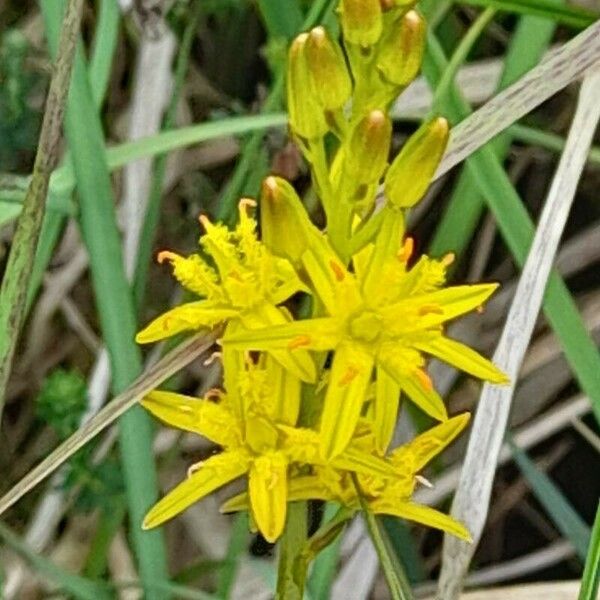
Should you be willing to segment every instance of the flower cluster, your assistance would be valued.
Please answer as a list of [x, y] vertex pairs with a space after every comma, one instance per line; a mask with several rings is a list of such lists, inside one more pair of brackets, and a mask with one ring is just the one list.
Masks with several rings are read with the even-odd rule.
[[[289, 52], [288, 97], [290, 128], [310, 167], [313, 185], [325, 212], [328, 227], [323, 232], [313, 224], [298, 194], [288, 182], [272, 175], [263, 182], [260, 198], [260, 240], [252, 213], [254, 201], [241, 201], [238, 224], [233, 230], [200, 218], [206, 232], [200, 239], [200, 253], [187, 257], [164, 251], [158, 261], [169, 261], [180, 284], [201, 298], [166, 312], [137, 335], [140, 343], [152, 342], [178, 333], [224, 325], [220, 354], [224, 372], [223, 388], [201, 399], [156, 390], [145, 398], [141, 404], [167, 424], [202, 435], [224, 450], [191, 468], [188, 477], [148, 512], [144, 527], [156, 527], [221, 486], [245, 475], [248, 490], [226, 502], [223, 511], [249, 509], [255, 524], [268, 541], [275, 541], [284, 529], [288, 502], [314, 499], [335, 501], [351, 509], [399, 516], [469, 539], [467, 530], [449, 516], [410, 500], [422, 469], [466, 427], [469, 415], [450, 417], [424, 366], [431, 355], [476, 377], [499, 384], [506, 378], [492, 363], [467, 346], [444, 335], [445, 323], [482, 306], [497, 287], [492, 284], [445, 286], [446, 272], [454, 257], [413, 259], [413, 241], [405, 235], [405, 213], [423, 197], [443, 155], [448, 137], [448, 123], [439, 117], [426, 123], [409, 139], [395, 159], [389, 163], [392, 128], [387, 112], [389, 105], [417, 74], [423, 51], [425, 23], [407, 0], [341, 0], [340, 11], [344, 50], [321, 26], [296, 38]], [[406, 444], [390, 449], [402, 397], [439, 423]], [[300, 296], [311, 312], [302, 319], [296, 314]]]

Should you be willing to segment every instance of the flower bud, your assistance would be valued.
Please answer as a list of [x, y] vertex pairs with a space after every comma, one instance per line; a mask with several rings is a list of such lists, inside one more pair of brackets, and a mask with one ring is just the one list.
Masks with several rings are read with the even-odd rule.
[[337, 43], [331, 39], [323, 27], [316, 27], [310, 32], [306, 46], [306, 56], [309, 68], [313, 76], [316, 97], [325, 110], [335, 110], [341, 108], [351, 96], [352, 90], [352, 85], [345, 60], [341, 49]]
[[449, 126], [447, 120], [443, 118], [435, 118], [421, 126], [415, 134], [411, 136], [388, 170], [385, 180], [385, 195], [392, 204], [401, 208], [408, 208], [414, 206], [423, 196], [427, 190], [444, 153], [449, 138]]
[[308, 34], [301, 34], [293, 42], [289, 52], [287, 76], [287, 91], [289, 122], [294, 133], [307, 139], [313, 139], [321, 137], [329, 130], [322, 110], [315, 98], [313, 80], [308, 64], [306, 53], [306, 45], [308, 38]]
[[381, 35], [383, 26], [382, 9], [379, 0], [342, 0], [340, 7], [341, 21], [343, 32], [346, 40], [351, 43], [366, 47], [374, 45], [379, 39]]
[[377, 67], [386, 79], [399, 86], [406, 86], [416, 77], [420, 69], [425, 45], [426, 25], [424, 20], [416, 11], [412, 10], [392, 25], [382, 40], [376, 61]]
[[280, 177], [270, 176], [263, 180], [260, 207], [262, 240], [273, 254], [286, 258], [296, 266], [300, 263], [301, 256], [309, 246], [309, 240], [314, 234], [314, 228], [299, 197], [290, 183]]
[[380, 0], [381, 7], [385, 11], [390, 10], [396, 8], [403, 8], [407, 10], [416, 4], [416, 0]]
[[390, 119], [380, 110], [373, 110], [359, 122], [352, 133], [348, 145], [348, 150], [346, 160], [350, 177], [361, 184], [378, 182], [384, 172], [387, 165], [389, 155], [392, 131], [392, 125]]

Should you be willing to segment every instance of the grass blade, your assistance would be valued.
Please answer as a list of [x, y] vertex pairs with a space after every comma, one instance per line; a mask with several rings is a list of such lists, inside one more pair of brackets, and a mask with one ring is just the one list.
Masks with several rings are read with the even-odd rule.
[[53, 582], [63, 590], [67, 591], [75, 600], [108, 600], [112, 597], [106, 586], [99, 582], [95, 582], [80, 576], [66, 572], [55, 565], [50, 561], [37, 554], [14, 533], [6, 526], [0, 523], [0, 539], [9, 547], [18, 554], [31, 566], [44, 577]]
[[[451, 599], [457, 597], [486, 519], [495, 468], [507, 423], [510, 406], [521, 364], [532, 334], [555, 256], [600, 115], [597, 97], [600, 92], [600, 74], [586, 78], [580, 94], [580, 98], [565, 150], [556, 174], [508, 316], [506, 325], [494, 356], [494, 361], [509, 376], [511, 383], [503, 387], [485, 384], [477, 409], [459, 483], [453, 504], [452, 515], [466, 524], [476, 544], [470, 545], [445, 536], [443, 565], [439, 589], [442, 597]], [[573, 365], [571, 355], [571, 363], [592, 387], [597, 387], [597, 370], [581, 370], [581, 365]], [[511, 217], [509, 213], [500, 210], [499, 218]], [[595, 361], [599, 358], [595, 346], [592, 357]], [[600, 396], [595, 388], [595, 406]]]
[[556, 22], [578, 28], [586, 28], [597, 20], [598, 14], [588, 10], [574, 6], [557, 6], [553, 0], [462, 0], [466, 4], [493, 8], [499, 11], [512, 12], [519, 14], [539, 16]]
[[595, 519], [590, 543], [579, 594], [578, 600], [593, 600], [597, 599], [600, 585], [600, 504], [599, 504]]
[[142, 375], [130, 386], [116, 397], [36, 466], [0, 499], [0, 516], [38, 484], [55, 471], [75, 453], [115, 421], [141, 399], [145, 395], [205, 352], [213, 345], [217, 335], [213, 333], [208, 335], [201, 334], [191, 338], [178, 346]]
[[539, 470], [526, 453], [513, 443], [509, 436], [509, 442], [515, 462], [529, 483], [537, 499], [544, 507], [563, 536], [569, 539], [581, 559], [585, 560], [590, 542], [591, 534], [590, 529], [557, 487], [545, 473]]
[[26, 297], [31, 275], [32, 265], [41, 229], [51, 173], [57, 163], [61, 131], [75, 54], [76, 42], [79, 32], [84, 0], [69, 0], [66, 10], [57, 16], [62, 24], [56, 56], [55, 69], [50, 84], [32, 177], [18, 222], [0, 292], [0, 377], [0, 422], [17, 339], [25, 317]]

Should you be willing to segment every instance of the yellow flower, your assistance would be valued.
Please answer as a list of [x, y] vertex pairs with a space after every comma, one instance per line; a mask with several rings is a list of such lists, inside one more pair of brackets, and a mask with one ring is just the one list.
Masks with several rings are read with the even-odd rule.
[[[272, 189], [285, 188], [285, 193], [264, 194], [263, 202], [281, 204], [275, 207], [263, 206], [265, 214], [278, 216], [268, 222], [281, 231], [295, 231], [295, 237], [304, 241], [302, 252], [295, 246], [290, 246], [289, 260], [299, 263], [322, 305], [325, 316], [252, 330], [238, 330], [225, 335], [223, 342], [229, 348], [240, 350], [287, 351], [291, 354], [308, 349], [315, 351], [335, 351], [321, 419], [320, 436], [323, 456], [330, 459], [342, 452], [351, 439], [362, 410], [374, 366], [377, 380], [374, 409], [378, 447], [382, 452], [389, 442], [398, 406], [400, 389], [426, 413], [439, 421], [447, 418], [445, 406], [424, 369], [426, 354], [437, 357], [474, 376], [497, 383], [506, 382], [506, 377], [492, 363], [465, 345], [446, 337], [442, 327], [445, 322], [480, 307], [497, 288], [496, 284], [466, 285], [443, 288], [446, 270], [452, 257], [435, 260], [424, 256], [410, 269], [408, 263], [412, 253], [412, 240], [404, 240], [403, 213], [390, 205], [374, 244], [361, 251], [354, 259], [352, 272], [341, 262], [324, 237], [303, 214], [301, 202], [285, 181], [270, 177]], [[287, 255], [287, 246], [279, 242], [278, 249]]]
[[[239, 208], [239, 223], [233, 232], [221, 224], [213, 224], [205, 217], [199, 218], [207, 233], [200, 238], [200, 245], [204, 252], [211, 257], [214, 267], [198, 254], [183, 257], [169, 251], [161, 252], [158, 258], [159, 262], [167, 261], [171, 263], [176, 278], [185, 288], [205, 299], [184, 304], [168, 311], [154, 320], [136, 336], [137, 343], [148, 343], [163, 339], [184, 331], [209, 328], [226, 321], [234, 328], [240, 325], [248, 329], [258, 328], [290, 322], [291, 318], [287, 311], [277, 306], [299, 291], [307, 291], [306, 287], [302, 284], [288, 260], [273, 256], [256, 237], [256, 221], [248, 216], [247, 208], [255, 202], [248, 200], [241, 200]], [[275, 350], [272, 354], [282, 365], [304, 381], [314, 381], [316, 376], [314, 363], [307, 352], [292, 354]]]
[[[387, 460], [394, 470], [394, 476], [367, 475], [359, 472], [355, 477], [363, 500], [373, 514], [382, 514], [395, 516], [448, 532], [467, 541], [471, 541], [471, 536], [465, 527], [453, 518], [430, 507], [418, 504], [412, 501], [412, 496], [419, 478], [419, 473], [432, 458], [438, 454], [458, 436], [469, 421], [469, 414], [463, 414], [447, 420], [415, 438], [413, 441], [394, 450]], [[295, 501], [315, 499], [337, 502], [357, 511], [362, 508], [356, 485], [351, 474], [331, 467], [314, 467], [314, 474], [297, 476], [290, 479], [288, 487], [288, 501]], [[230, 512], [244, 509], [248, 503], [248, 494], [240, 494], [222, 505], [222, 512]], [[365, 449], [374, 443], [366, 434], [357, 446]], [[367, 431], [366, 424], [363, 430]]]
[[[149, 511], [144, 522], [144, 529], [160, 525], [208, 494], [247, 473], [250, 504], [253, 517], [259, 529], [267, 540], [274, 541], [279, 537], [285, 524], [288, 495], [288, 468], [293, 465], [326, 465], [319, 453], [318, 433], [312, 430], [293, 426], [297, 420], [300, 403], [300, 382], [269, 356], [261, 356], [261, 365], [240, 364], [240, 353], [234, 352], [224, 356], [227, 393], [217, 393], [217, 403], [208, 398], [200, 399], [163, 391], [152, 392], [142, 401], [142, 405], [165, 423], [203, 436], [223, 447], [223, 451], [191, 467], [188, 478], [173, 489]], [[380, 458], [352, 445], [331, 463], [335, 467], [357, 473], [387, 475], [391, 473], [391, 466]]]

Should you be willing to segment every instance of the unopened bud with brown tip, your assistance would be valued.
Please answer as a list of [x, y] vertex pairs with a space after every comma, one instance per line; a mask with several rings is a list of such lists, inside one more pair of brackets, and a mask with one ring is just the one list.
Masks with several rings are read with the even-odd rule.
[[384, 172], [387, 165], [390, 148], [392, 129], [391, 121], [382, 110], [373, 110], [359, 122], [352, 133], [348, 144], [346, 161], [349, 171], [348, 175], [359, 184], [368, 184], [378, 182]]
[[336, 110], [342, 107], [350, 97], [352, 92], [352, 85], [347, 66], [340, 46], [329, 36], [324, 28], [320, 26], [313, 29], [309, 34], [306, 46], [306, 56], [309, 68], [313, 77], [316, 97], [325, 110]]
[[400, 86], [407, 86], [417, 75], [421, 66], [425, 46], [426, 34], [426, 24], [423, 18], [415, 11], [411, 10], [396, 22], [392, 24], [381, 42], [376, 60], [377, 67], [384, 77], [393, 84]]
[[294, 133], [306, 139], [315, 139], [324, 135], [329, 130], [321, 107], [316, 100], [312, 74], [309, 68], [306, 53], [306, 46], [309, 35], [305, 33], [298, 36], [293, 42], [289, 52], [287, 75], [287, 90], [288, 110], [290, 126]]
[[447, 145], [449, 134], [449, 124], [445, 118], [435, 118], [421, 126], [417, 132], [411, 136], [388, 170], [385, 180], [385, 195], [392, 204], [401, 208], [408, 208], [414, 206], [425, 194], [444, 154]]
[[350, 43], [359, 45], [363, 47], [368, 47], [374, 45], [380, 38], [383, 28], [383, 23], [382, 8], [379, 0], [342, 0], [340, 6], [341, 21], [344, 37]]

